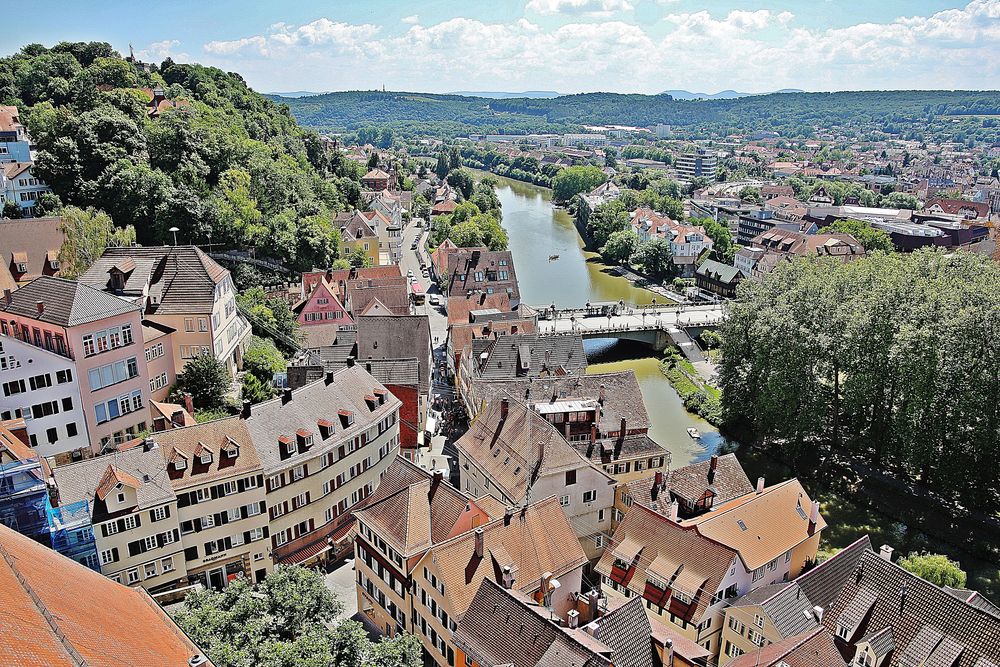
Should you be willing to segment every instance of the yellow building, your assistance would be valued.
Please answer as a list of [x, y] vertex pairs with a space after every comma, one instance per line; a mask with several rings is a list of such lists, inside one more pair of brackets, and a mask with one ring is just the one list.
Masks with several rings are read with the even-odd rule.
[[340, 231], [342, 243], [341, 252], [341, 257], [346, 257], [360, 249], [365, 255], [369, 266], [380, 266], [380, 253], [379, 238], [368, 220], [361, 212], [355, 211], [353, 213], [339, 214], [334, 222], [340, 225]]

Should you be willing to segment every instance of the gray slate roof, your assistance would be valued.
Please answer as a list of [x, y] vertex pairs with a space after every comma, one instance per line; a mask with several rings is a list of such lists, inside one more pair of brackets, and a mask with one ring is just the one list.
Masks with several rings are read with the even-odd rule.
[[419, 365], [419, 387], [422, 394], [430, 391], [431, 335], [428, 315], [370, 315], [357, 318], [357, 344], [356, 353], [359, 365], [368, 360], [399, 360], [416, 358]]
[[735, 266], [723, 264], [714, 260], [705, 260], [698, 268], [696, 273], [703, 276], [710, 277], [723, 283], [732, 283], [741, 273]]
[[612, 659], [615, 667], [650, 667], [654, 665], [651, 625], [640, 597], [632, 597], [626, 603], [602, 617], [598, 622], [595, 636], [602, 643], [612, 649]]
[[[46, 276], [42, 276], [14, 291], [9, 306], [0, 299], [0, 309], [8, 313], [66, 327], [76, 326], [140, 310], [138, 306], [125, 300], [71, 280]], [[38, 314], [38, 301], [43, 303], [43, 314]]]
[[475, 370], [475, 377], [487, 380], [509, 379], [519, 377], [535, 377], [565, 374], [573, 375], [586, 373], [587, 361], [581, 336], [540, 336], [536, 334], [518, 334], [489, 339], [475, 339], [472, 343], [472, 360]]
[[[332, 383], [328, 385], [323, 378], [292, 391], [292, 399], [286, 403], [282, 396], [253, 406], [247, 424], [253, 442], [267, 474], [290, 467], [338, 446], [346, 440], [366, 430], [399, 407], [400, 401], [388, 391], [385, 403], [372, 410], [364, 397], [385, 388], [359, 366], [343, 368], [334, 374]], [[284, 436], [294, 439], [299, 428], [313, 432], [315, 445], [310, 449], [282, 459], [277, 438]], [[324, 442], [319, 437], [317, 422], [323, 418], [335, 423], [335, 434]], [[354, 413], [354, 424], [345, 428], [338, 414], [340, 410], [348, 410]]]
[[53, 473], [59, 492], [59, 502], [61, 506], [84, 500], [89, 501], [95, 522], [102, 520], [107, 515], [102, 501], [95, 502], [96, 490], [110, 464], [142, 482], [136, 493], [139, 510], [156, 506], [174, 499], [175, 495], [170, 481], [164, 457], [157, 447], [146, 451], [142, 445], [69, 464], [54, 467]]
[[134, 267], [126, 273], [125, 286], [121, 296], [138, 298], [147, 290], [150, 297], [150, 312], [168, 314], [200, 312], [210, 312], [214, 303], [216, 285], [228, 276], [229, 272], [195, 246], [109, 247], [89, 270], [80, 277], [80, 281], [99, 290], [111, 291], [111, 272], [114, 267]]

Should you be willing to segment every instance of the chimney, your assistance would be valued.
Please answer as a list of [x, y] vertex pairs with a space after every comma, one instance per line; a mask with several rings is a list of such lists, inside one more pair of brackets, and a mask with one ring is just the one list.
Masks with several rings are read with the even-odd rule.
[[142, 447], [144, 452], [152, 451], [155, 447], [155, 443], [153, 439], [149, 437], [143, 439]]
[[327, 371], [325, 374], [325, 385], [329, 386], [330, 385], [334, 382], [334, 372], [332, 371]]
[[588, 609], [588, 623], [598, 619], [599, 603], [600, 596], [598, 590], [591, 590], [587, 597]]
[[592, 423], [591, 426], [590, 442], [595, 445], [597, 438], [597, 428], [596, 423]]
[[510, 524], [515, 510], [514, 506], [507, 506], [505, 510], [504, 521], [504, 525], [506, 526]]
[[879, 552], [882, 559], [891, 562], [894, 550], [891, 546], [887, 545], [882, 545]]
[[579, 617], [580, 615], [578, 611], [574, 609], [572, 609], [567, 612], [567, 624], [570, 629], [576, 629], [579, 625]]
[[501, 584], [503, 588], [510, 590], [514, 586], [515, 577], [512, 571], [510, 566], [504, 566], [502, 574], [502, 579]]
[[670, 509], [670, 520], [674, 522], [678, 522], [679, 514], [679, 501], [675, 500], [671, 502]]
[[500, 420], [504, 422], [507, 418], [509, 409], [509, 401], [506, 397], [501, 400], [500, 413]]
[[606, 393], [606, 389], [603, 383], [599, 387], [599, 395], [598, 400], [599, 404], [603, 405], [605, 401]]
[[291, 402], [292, 398], [292, 388], [284, 388], [282, 395], [282, 403], [283, 405]]
[[757, 494], [761, 494], [763, 492], [765, 484], [765, 477], [759, 477], [757, 481], [756, 492]]
[[354, 367], [356, 362], [355, 357], [351, 356], [347, 358], [347, 366], [350, 367]]
[[45, 301], [40, 300], [36, 301], [36, 306], [38, 315], [42, 315], [44, 312], [44, 302]]
[[484, 552], [484, 532], [482, 528], [476, 528], [474, 533], [475, 543], [475, 556], [480, 559], [483, 558]]
[[823, 618], [824, 614], [824, 608], [821, 606], [813, 606], [813, 612], [818, 623], [822, 623]]
[[250, 400], [243, 400], [242, 407], [240, 415], [241, 419], [248, 419], [251, 415], [251, 405], [252, 405]]
[[183, 402], [185, 409], [188, 413], [193, 416], [195, 412], [193, 402], [192, 395], [186, 391], [183, 395]]
[[553, 572], [545, 571], [540, 578], [540, 585], [539, 589], [543, 599], [543, 606], [548, 607], [550, 603], [550, 593], [549, 589], [553, 576]]
[[812, 535], [817, 527], [819, 518], [819, 501], [812, 501], [810, 510], [809, 519], [808, 534]]
[[900, 611], [902, 611], [906, 601], [908, 593], [908, 586], [904, 583], [901, 588], [899, 593]]
[[8, 288], [4, 288], [3, 295], [5, 304], [9, 306], [12, 301], [12, 291]]
[[673, 656], [674, 658], [673, 646], [673, 642], [672, 638], [666, 638], [664, 645], [665, 647], [665, 658], [663, 662], [664, 667], [673, 667], [674, 663]]

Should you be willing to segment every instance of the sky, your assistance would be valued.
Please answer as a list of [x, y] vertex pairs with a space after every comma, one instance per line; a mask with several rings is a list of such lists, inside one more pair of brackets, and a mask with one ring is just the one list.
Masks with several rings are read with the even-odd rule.
[[725, 89], [755, 93], [793, 87], [811, 91], [895, 89], [1000, 89], [1000, 0], [943, 1], [937, 0], [526, 0], [299, 0], [282, 2], [235, 0], [163, 0], [159, 2], [34, 0], [32, 14], [45, 20], [18, 22], [0, 38], [0, 53], [8, 54], [30, 42], [106, 40], [125, 54], [131, 43], [140, 59], [158, 63], [167, 55], [180, 62], [197, 62], [239, 72], [254, 89], [264, 92], [386, 89], [423, 92], [551, 90], [566, 93], [599, 91], [653, 93], [674, 89], [712, 93]]

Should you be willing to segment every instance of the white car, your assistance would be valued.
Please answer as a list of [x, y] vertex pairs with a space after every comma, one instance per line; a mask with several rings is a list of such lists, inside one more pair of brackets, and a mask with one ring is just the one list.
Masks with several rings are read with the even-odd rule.
[[436, 295], [431, 295], [429, 298], [429, 303], [434, 306], [436, 306], [440, 305], [440, 298]]

